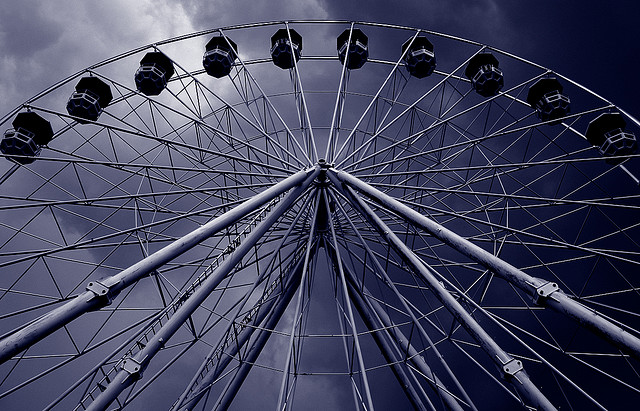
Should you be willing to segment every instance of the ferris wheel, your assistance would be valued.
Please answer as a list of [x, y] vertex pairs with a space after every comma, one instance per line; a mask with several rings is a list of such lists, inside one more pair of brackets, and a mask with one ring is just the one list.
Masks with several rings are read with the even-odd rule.
[[0, 403], [2, 409], [322, 409], [597, 409], [629, 407], [640, 399], [640, 188], [636, 135], [640, 122], [613, 103], [558, 73], [494, 47], [428, 30], [366, 22], [297, 21], [250, 24], [202, 31], [134, 49], [87, 68], [49, 87], [0, 119], [4, 132], [0, 144]]

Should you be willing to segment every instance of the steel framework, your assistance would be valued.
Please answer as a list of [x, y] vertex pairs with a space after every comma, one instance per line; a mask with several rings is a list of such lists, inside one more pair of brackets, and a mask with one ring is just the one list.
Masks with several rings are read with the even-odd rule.
[[[82, 70], [30, 99], [0, 120], [10, 130], [3, 141], [0, 176], [0, 408], [87, 409], [338, 409], [535, 409], [632, 407], [640, 398], [640, 292], [640, 199], [635, 136], [640, 123], [620, 108], [565, 77], [509, 53], [467, 40], [426, 30], [364, 22], [300, 21], [262, 23], [207, 30], [141, 47]], [[26, 138], [43, 130], [13, 119], [26, 111], [50, 121], [54, 137], [31, 152], [11, 147], [18, 135]], [[113, 97], [85, 118], [77, 99], [93, 104], [106, 94]], [[202, 65], [188, 54], [211, 38]], [[565, 88], [545, 90], [545, 98], [530, 104], [538, 89], [562, 82]], [[141, 87], [140, 76], [160, 73], [162, 81]], [[99, 84], [101, 94], [94, 98], [81, 84]], [[593, 134], [604, 130], [602, 146], [594, 145]]]

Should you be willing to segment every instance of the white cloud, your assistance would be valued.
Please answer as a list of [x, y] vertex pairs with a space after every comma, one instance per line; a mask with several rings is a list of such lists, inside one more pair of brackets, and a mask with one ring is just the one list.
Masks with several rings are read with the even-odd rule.
[[5, 26], [0, 38], [2, 57], [0, 61], [0, 94], [2, 98], [0, 112], [4, 113], [55, 82], [92, 64], [132, 48], [174, 36], [194, 31], [190, 17], [180, 3], [148, 0], [132, 2], [126, 0], [69, 2], [58, 0], [31, 0], [27, 1], [11, 1], [4, 5], [0, 14], [0, 20], [13, 22]]
[[269, 1], [241, 0], [216, 0], [212, 1], [182, 0], [184, 6], [194, 18], [194, 24], [201, 28], [208, 28], [255, 22], [294, 19], [316, 19], [327, 18], [327, 13], [324, 2], [319, 0], [291, 0]]

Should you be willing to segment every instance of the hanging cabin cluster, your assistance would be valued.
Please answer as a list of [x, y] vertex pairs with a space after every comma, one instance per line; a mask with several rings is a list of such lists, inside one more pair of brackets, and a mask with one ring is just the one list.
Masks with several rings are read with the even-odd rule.
[[[12, 122], [13, 128], [6, 131], [0, 143], [0, 150], [8, 159], [20, 164], [31, 164], [54, 136], [50, 123], [38, 114], [29, 110], [18, 114]], [[637, 143], [635, 135], [627, 130], [624, 118], [619, 112], [602, 113], [589, 123], [586, 133], [587, 140], [612, 164], [618, 164], [637, 151]], [[109, 85], [100, 78], [91, 75], [80, 79], [66, 105], [67, 113], [78, 123], [85, 124], [97, 121], [105, 108], [112, 102], [113, 96]], [[559, 124], [570, 112], [570, 98], [563, 93], [563, 87], [556, 77], [549, 76], [539, 79], [530, 86], [526, 100], [541, 121], [551, 125]], [[175, 70], [172, 60], [159, 50], [146, 53], [133, 77], [137, 91], [147, 96], [157, 96], [165, 89]], [[504, 75], [499, 66], [499, 61], [492, 53], [483, 51], [474, 55], [469, 61], [464, 72], [474, 90], [482, 97], [491, 98], [498, 95], [504, 86]], [[216, 35], [206, 45], [202, 63], [206, 73], [214, 78], [221, 78], [230, 74], [238, 56], [238, 45], [225, 35]], [[411, 76], [420, 79], [430, 76], [436, 68], [436, 58], [433, 45], [425, 36], [416, 35], [402, 44], [402, 62]], [[337, 54], [340, 62], [349, 70], [356, 70], [364, 66], [369, 57], [369, 44], [367, 35], [359, 28], [347, 29], [337, 37]], [[294, 69], [302, 54], [302, 36], [292, 28], [279, 29], [271, 38], [270, 54], [274, 65], [282, 69]]]

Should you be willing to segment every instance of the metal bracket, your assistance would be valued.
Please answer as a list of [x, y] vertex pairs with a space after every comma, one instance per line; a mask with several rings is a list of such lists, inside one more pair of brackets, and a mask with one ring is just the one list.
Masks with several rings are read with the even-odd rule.
[[125, 358], [120, 368], [133, 376], [136, 376], [136, 378], [140, 378], [142, 375], [142, 366], [140, 362], [131, 357], [127, 357], [129, 358]]
[[502, 368], [502, 374], [505, 379], [512, 378], [518, 378], [514, 375], [518, 372], [524, 369], [523, 365], [521, 361], [516, 359], [512, 359], [504, 364]]
[[535, 293], [533, 297], [533, 302], [539, 305], [542, 299], [548, 298], [550, 295], [559, 290], [558, 284], [553, 282], [548, 282], [537, 288]]
[[86, 290], [93, 292], [96, 297], [102, 298], [107, 301], [106, 305], [110, 305], [112, 301], [112, 295], [110, 291], [110, 287], [109, 287], [98, 281], [92, 281], [87, 284]]

